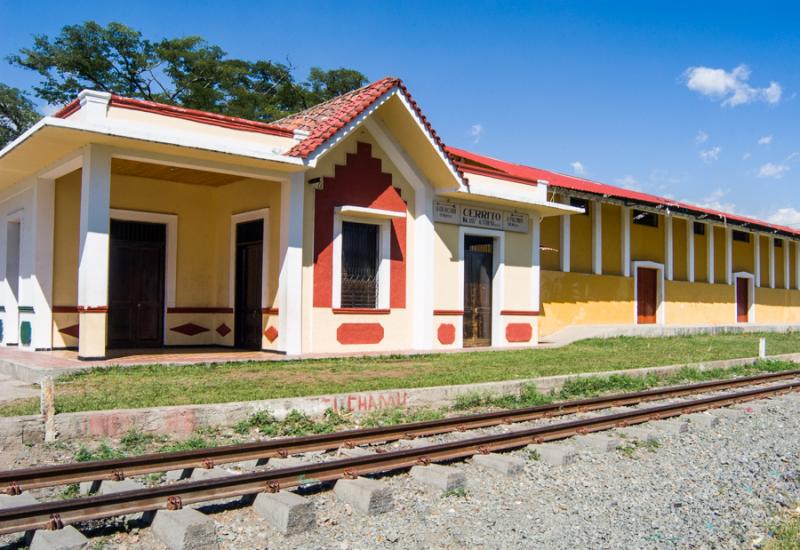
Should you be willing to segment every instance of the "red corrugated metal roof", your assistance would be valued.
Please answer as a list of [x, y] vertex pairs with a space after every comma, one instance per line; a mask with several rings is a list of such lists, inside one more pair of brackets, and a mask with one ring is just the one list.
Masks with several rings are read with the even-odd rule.
[[740, 224], [753, 225], [794, 235], [800, 235], [800, 231], [794, 228], [777, 225], [740, 215], [718, 211], [684, 202], [601, 183], [556, 172], [508, 162], [453, 147], [446, 148], [462, 171], [495, 176], [512, 181], [521, 180], [525, 183], [534, 183], [538, 180], [547, 180], [550, 186], [610, 197], [675, 210], [685, 210], [695, 214], [714, 217]]

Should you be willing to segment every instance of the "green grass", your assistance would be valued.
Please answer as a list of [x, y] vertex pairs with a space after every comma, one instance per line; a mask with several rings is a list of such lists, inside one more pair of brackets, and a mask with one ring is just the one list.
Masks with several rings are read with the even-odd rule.
[[795, 515], [773, 525], [770, 529], [770, 537], [763, 546], [766, 550], [800, 550], [800, 518]]
[[[638, 368], [753, 356], [757, 354], [759, 336], [765, 336], [770, 355], [800, 351], [800, 333], [790, 333], [708, 335], [664, 338], [621, 338], [585, 340], [562, 348], [401, 356], [352, 358], [172, 366], [157, 365], [95, 369], [56, 380], [56, 405], [58, 412], [68, 412], [227, 402], [388, 389], [474, 383], [565, 374]], [[0, 406], [0, 416], [38, 413], [38, 399], [13, 401]], [[581, 392], [602, 390], [595, 381], [579, 381]], [[643, 382], [624, 379], [632, 386], [618, 389], [641, 389]]]

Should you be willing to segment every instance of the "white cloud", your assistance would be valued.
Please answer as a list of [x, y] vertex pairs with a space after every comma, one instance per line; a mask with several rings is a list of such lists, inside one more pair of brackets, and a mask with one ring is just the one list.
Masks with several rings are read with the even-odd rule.
[[786, 158], [786, 162], [794, 162], [800, 160], [800, 152], [793, 152]]
[[576, 175], [582, 176], [586, 174], [586, 169], [584, 165], [579, 161], [571, 162], [571, 166], [573, 171]]
[[722, 200], [730, 191], [719, 188], [717, 188], [709, 195], [697, 203], [698, 206], [711, 209], [729, 213], [734, 213], [737, 207], [735, 203], [728, 201], [727, 202]]
[[750, 152], [743, 153], [742, 160], [746, 160], [750, 159], [752, 155]]
[[772, 135], [767, 135], [769, 136], [764, 136], [758, 139], [758, 142], [757, 140], [758, 145], [768, 145], [772, 143], [773, 137]]
[[774, 224], [789, 226], [796, 226], [800, 225], [800, 210], [790, 207], [781, 208], [772, 214], [768, 216], [767, 221]]
[[729, 72], [721, 68], [699, 67], [690, 67], [684, 73], [687, 87], [691, 90], [717, 101], [721, 101], [722, 106], [733, 107], [757, 101], [763, 101], [770, 104], [775, 104], [780, 101], [782, 94], [782, 88], [778, 82], [772, 81], [767, 88], [757, 88], [749, 85], [750, 69], [745, 65], [739, 65]]
[[632, 175], [629, 174], [615, 180], [616, 184], [630, 190], [641, 190], [641, 187], [637, 179]]
[[471, 126], [469, 133], [472, 139], [473, 145], [479, 142], [484, 132], [484, 129], [481, 123], [476, 123]]
[[715, 147], [705, 150], [700, 151], [699, 156], [705, 163], [710, 163], [719, 159], [720, 154], [722, 150], [720, 146], [715, 146]]
[[709, 135], [705, 132], [703, 130], [699, 130], [696, 136], [695, 137], [695, 143], [699, 145], [700, 144], [704, 143], [709, 139]]
[[789, 166], [781, 164], [775, 164], [768, 162], [760, 167], [758, 174], [758, 178], [771, 178], [780, 179], [790, 170]]

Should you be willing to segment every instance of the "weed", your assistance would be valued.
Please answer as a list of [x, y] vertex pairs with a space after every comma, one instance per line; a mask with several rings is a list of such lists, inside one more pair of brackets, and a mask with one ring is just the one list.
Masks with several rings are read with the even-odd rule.
[[637, 445], [633, 444], [624, 444], [626, 445], [621, 445], [615, 448], [617, 451], [629, 458], [636, 458], [636, 453]]
[[540, 453], [536, 450], [532, 449], [528, 449], [530, 450], [527, 450], [528, 457], [530, 460], [539, 461], [541, 458]]
[[65, 499], [70, 499], [78, 497], [80, 494], [80, 485], [76, 483], [74, 484], [70, 484], [65, 487], [58, 496], [58, 498]]
[[442, 493], [442, 498], [448, 498], [453, 497], [460, 498], [464, 498], [467, 496], [467, 492], [463, 487], [456, 488], [447, 490]]
[[115, 459], [123, 457], [124, 453], [114, 448], [107, 442], [103, 440], [94, 451], [90, 450], [82, 444], [73, 458], [77, 462], [84, 462]]

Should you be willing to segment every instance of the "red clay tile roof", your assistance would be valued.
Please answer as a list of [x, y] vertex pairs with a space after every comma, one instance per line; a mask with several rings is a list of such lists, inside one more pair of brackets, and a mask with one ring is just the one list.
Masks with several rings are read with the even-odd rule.
[[[381, 97], [395, 88], [399, 89], [428, 131], [447, 162], [451, 160], [445, 150], [445, 146], [401, 80], [395, 77], [386, 77], [382, 79], [300, 112], [274, 122], [273, 125], [289, 130], [300, 130], [310, 133], [307, 137], [288, 151], [287, 155], [306, 158], [372, 105]], [[461, 173], [453, 166], [454, 171], [461, 177]]]
[[795, 236], [800, 235], [800, 230], [786, 226], [777, 225], [744, 216], [722, 212], [659, 196], [643, 193], [551, 171], [507, 162], [452, 147], [447, 147], [448, 152], [454, 160], [455, 164], [463, 171], [493, 176], [512, 181], [531, 184], [539, 180], [547, 180], [551, 186], [630, 201], [632, 203], [644, 204], [656, 207], [665, 207], [672, 210], [681, 210], [696, 216], [709, 217], [748, 226], [754, 226]]

